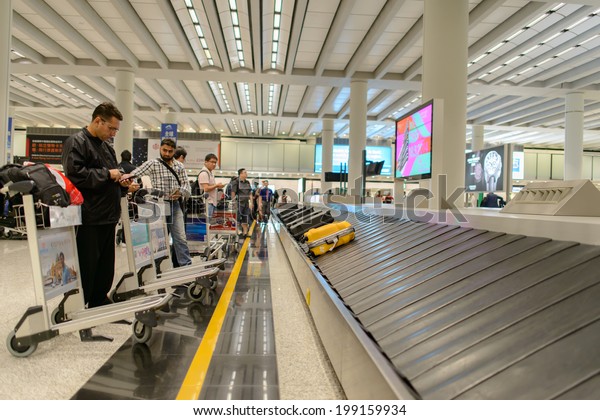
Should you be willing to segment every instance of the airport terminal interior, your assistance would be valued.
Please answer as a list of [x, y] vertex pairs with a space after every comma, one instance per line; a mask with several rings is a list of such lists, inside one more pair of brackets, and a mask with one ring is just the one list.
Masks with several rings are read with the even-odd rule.
[[[164, 197], [142, 178], [143, 190], [121, 200], [121, 218], [115, 233], [115, 276], [108, 306], [85, 308], [75, 236], [82, 219], [79, 206], [57, 207], [33, 202], [42, 194], [0, 170], [4, 194], [0, 231], [0, 334], [7, 342], [0, 354], [0, 399], [9, 400], [455, 400], [600, 400], [600, 123], [599, 104], [600, 0], [558, 1], [491, 0], [3, 0], [0, 6], [0, 91], [0, 131], [9, 133], [0, 150], [9, 163], [42, 162], [60, 177], [63, 141], [89, 124], [94, 107], [112, 101], [125, 116], [109, 141], [117, 155], [128, 149], [136, 166], [157, 157], [164, 139], [173, 139], [188, 152], [184, 164], [190, 183], [197, 179], [207, 156], [216, 156], [215, 180], [223, 185], [215, 215], [207, 217], [206, 195], [187, 200], [186, 237], [193, 258], [191, 266], [173, 268]], [[240, 205], [226, 186], [239, 185], [238, 170], [245, 168], [252, 187], [278, 197], [251, 221], [248, 235], [242, 235], [236, 212]]]

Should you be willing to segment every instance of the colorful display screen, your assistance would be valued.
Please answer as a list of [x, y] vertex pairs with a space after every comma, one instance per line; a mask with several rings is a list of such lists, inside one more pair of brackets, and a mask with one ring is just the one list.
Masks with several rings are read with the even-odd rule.
[[432, 154], [432, 140], [433, 102], [429, 101], [403, 116], [396, 121], [396, 148], [395, 177], [401, 179], [424, 179], [431, 178]]

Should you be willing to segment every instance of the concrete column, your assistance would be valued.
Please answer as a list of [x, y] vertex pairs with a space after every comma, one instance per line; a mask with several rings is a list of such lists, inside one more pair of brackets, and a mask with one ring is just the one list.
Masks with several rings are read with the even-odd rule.
[[5, 0], [0, 2], [0, 166], [7, 163], [7, 139], [8, 135], [9, 99], [10, 67], [11, 35], [12, 15], [12, 0]]
[[[433, 175], [430, 183], [421, 186], [430, 187], [433, 197], [428, 206], [433, 209], [447, 208], [445, 199], [451, 196], [455, 189], [464, 187], [466, 122], [467, 73], [468, 45], [468, 0], [425, 0], [424, 7], [423, 84], [423, 102], [432, 99], [441, 99], [443, 104], [434, 108], [434, 118], [432, 154], [433, 158]], [[453, 204], [458, 207], [462, 206], [464, 199], [461, 195]], [[440, 184], [439, 175], [445, 175], [446, 179]]]
[[123, 150], [127, 150], [132, 151], [133, 146], [134, 110], [134, 73], [126, 70], [118, 70], [116, 73], [116, 93], [115, 95], [116, 101], [115, 105], [123, 115], [123, 121], [121, 122], [120, 129], [115, 138], [115, 151], [118, 158]]
[[565, 160], [564, 171], [564, 179], [569, 180], [582, 179], [583, 153], [583, 120], [584, 100], [583, 93], [579, 92], [567, 93], [566, 99], [565, 120], [565, 135], [564, 156]]
[[348, 178], [348, 183], [349, 195], [362, 196], [363, 194], [361, 181], [363, 164], [362, 161], [362, 153], [366, 146], [366, 131], [367, 109], [367, 80], [351, 80], [350, 108], [350, 124], [349, 147]]
[[472, 128], [472, 136], [471, 149], [474, 150], [480, 150], [484, 148], [484, 126], [480, 125], [473, 125]]
[[322, 137], [322, 168], [321, 179], [322, 193], [326, 193], [332, 186], [330, 182], [325, 182], [325, 173], [332, 171], [333, 144], [334, 142], [334, 121], [330, 119], [323, 120]]

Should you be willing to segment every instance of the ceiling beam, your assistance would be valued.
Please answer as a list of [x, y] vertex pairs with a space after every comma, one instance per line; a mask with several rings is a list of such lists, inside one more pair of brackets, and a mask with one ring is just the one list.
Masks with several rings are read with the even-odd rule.
[[309, 84], [305, 90], [304, 94], [298, 108], [297, 113], [298, 117], [301, 118], [304, 116], [305, 111], [306, 107], [311, 100], [312, 97], [314, 92], [314, 86], [310, 85]]
[[[73, 104], [68, 102], [64, 98], [63, 100], [64, 96], [53, 91], [52, 92], [48, 92], [43, 89], [35, 84], [31, 83], [27, 80], [22, 77], [26, 76], [13, 76], [16, 82], [17, 81], [23, 85], [36, 92], [41, 96], [46, 96], [51, 98], [61, 103], [62, 106], [69, 108], [74, 108]], [[36, 98], [36, 101], [44, 104], [48, 104], [51, 106], [56, 106], [56, 105], [41, 99]], [[22, 92], [23, 94], [26, 92]]]
[[288, 44], [288, 48], [286, 53], [285, 74], [290, 75], [293, 70], [298, 48], [300, 41], [308, 7], [308, 0], [296, 0], [294, 7], [294, 11], [292, 19], [292, 24], [290, 36]]
[[[532, 47], [541, 43], [550, 36], [555, 34], [561, 31], [584, 16], [592, 12], [592, 8], [583, 7], [576, 12], [565, 17], [549, 27], [533, 36], [518, 47], [520, 51], [525, 51]], [[511, 59], [516, 56], [513, 48], [469, 75], [469, 80], [473, 80]], [[540, 62], [547, 58], [554, 56], [557, 52], [554, 47], [552, 50], [535, 57], [535, 62]], [[533, 65], [530, 61], [510, 70], [510, 73], [517, 74], [522, 70]], [[569, 43], [575, 45], [580, 41], [588, 39], [591, 35], [584, 36], [582, 34], [569, 41]], [[506, 78], [506, 74], [494, 79], [491, 83], [499, 82]]]
[[383, 33], [398, 13], [404, 4], [406, 0], [388, 0], [383, 7], [377, 16], [374, 22], [370, 27], [367, 33], [354, 53], [344, 71], [346, 77], [352, 77], [357, 70], [357, 69], [364, 61]]
[[335, 87], [330, 90], [330, 91], [325, 100], [318, 111], [317, 114], [319, 118], [323, 118], [327, 111], [331, 108], [333, 103], [341, 91], [341, 87]]
[[162, 17], [165, 19], [171, 30], [171, 33], [174, 35], [185, 54], [189, 63], [193, 70], [197, 70], [200, 68], [199, 63], [195, 54], [182, 27], [182, 23], [179, 21], [178, 17], [173, 8], [172, 3], [168, 0], [157, 0], [160, 9], [162, 13]]
[[489, 113], [481, 115], [475, 118], [468, 118], [471, 123], [477, 125], [484, 125], [486, 122], [495, 121], [499, 118], [508, 115], [513, 115], [520, 112], [521, 116], [532, 107], [544, 102], [544, 98], [534, 98], [523, 99], [519, 98], [513, 98], [513, 100], [502, 101], [497, 101], [497, 105], [501, 104], [501, 108]]
[[168, 92], [159, 82], [158, 80], [152, 79], [147, 79], [146, 81], [155, 91], [159, 95], [160, 95], [163, 101], [162, 103], [166, 104], [172, 109], [176, 112], [180, 112], [181, 108], [179, 105]]
[[59, 44], [53, 40], [15, 11], [13, 11], [12, 23], [14, 28], [24, 32], [34, 40], [45, 48], [49, 50], [66, 63], [72, 65], [76, 64], [77, 60], [75, 56], [74, 56]]
[[20, 94], [21, 92], [17, 93], [17, 92], [11, 90], [10, 94], [9, 95], [9, 100], [15, 102], [24, 106], [33, 108], [35, 106], [35, 102], [31, 99], [25, 97]]
[[545, 101], [535, 106], [527, 108], [526, 112], [521, 111], [506, 115], [493, 121], [494, 124], [509, 124], [514, 125], [525, 124], [540, 118], [544, 118], [550, 115], [558, 113], [564, 113], [565, 107], [564, 99], [555, 99], [551, 100]]
[[227, 48], [225, 43], [223, 30], [218, 12], [217, 12], [214, 1], [202, 1], [209, 24], [212, 37], [216, 47], [218, 56], [222, 66], [223, 71], [227, 73], [231, 73], [231, 65]]
[[278, 110], [276, 113], [278, 117], [282, 117], [284, 112], [285, 104], [289, 90], [289, 86], [288, 84], [284, 85], [282, 83], [280, 90], [280, 94], [278, 102]]
[[[101, 102], [111, 101], [109, 97], [103, 94], [85, 83], [78, 78], [73, 76], [63, 76], [63, 80], [70, 83], [80, 89], [93, 96]], [[114, 93], [115, 89], [114, 88], [110, 91]], [[94, 101], [90, 99], [90, 101]], [[113, 85], [108, 84], [111, 86]], [[115, 95], [110, 95], [113, 96]]]
[[420, 92], [416, 92], [408, 92], [400, 98], [394, 102], [381, 112], [377, 115], [376, 120], [384, 120], [386, 119], [400, 108], [404, 106], [406, 103], [411, 101], [420, 94]]
[[314, 71], [316, 76], [321, 76], [326, 66], [327, 62], [330, 58], [344, 28], [354, 6], [357, 0], [346, 0], [340, 2], [332, 23], [316, 63]]
[[473, 44], [468, 49], [468, 57], [476, 57], [487, 51], [491, 45], [495, 45], [514, 33], [516, 28], [521, 28], [527, 25], [535, 17], [547, 11], [550, 6], [547, 2], [531, 1], [515, 13]]
[[381, 62], [375, 70], [375, 78], [379, 79], [386, 75], [391, 67], [422, 37], [423, 31], [423, 17], [421, 16], [412, 26], [408, 31]]
[[69, 0], [69, 4], [74, 8], [90, 27], [94, 28], [103, 39], [119, 52], [124, 60], [133, 68], [137, 68], [139, 65], [139, 61], [120, 38], [116, 35], [103, 19], [87, 1], [75, 0]]
[[255, 72], [260, 73], [263, 71], [262, 54], [262, 23], [261, 2], [251, 1], [249, 5], [249, 17], [251, 40], [250, 44], [252, 48], [252, 55], [254, 64], [253, 67]]
[[51, 24], [55, 29], [63, 34], [68, 40], [72, 42], [100, 66], [106, 66], [108, 61], [106, 57], [91, 43], [72, 27], [70, 23], [66, 20], [51, 7], [48, 4], [41, 0], [21, 0], [35, 11], [37, 15], [41, 17]]
[[174, 80], [173, 82], [181, 93], [186, 99], [191, 106], [193, 110], [197, 112], [201, 112], [201, 108], [187, 87], [183, 81], [179, 80]]
[[14, 50], [25, 56], [25, 58], [40, 64], [44, 64], [45, 60], [45, 57], [34, 49], [17, 38], [13, 36], [11, 40], [12, 43], [11, 46]]
[[129, 1], [111, 0], [115, 11], [121, 15], [124, 21], [128, 24], [131, 29], [140, 39], [161, 68], [165, 69], [169, 69], [169, 62], [168, 58], [156, 41], [152, 34], [136, 12], [133, 6]]

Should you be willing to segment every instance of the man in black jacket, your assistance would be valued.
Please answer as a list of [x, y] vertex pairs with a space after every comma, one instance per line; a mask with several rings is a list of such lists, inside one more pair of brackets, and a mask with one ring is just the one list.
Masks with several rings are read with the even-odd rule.
[[84, 299], [89, 308], [100, 306], [110, 303], [107, 294], [112, 286], [115, 268], [115, 228], [120, 217], [120, 201], [122, 190], [126, 190], [131, 181], [127, 180], [120, 181], [121, 175], [114, 150], [108, 141], [118, 132], [123, 117], [121, 113], [113, 104], [106, 102], [96, 107], [92, 115], [92, 120], [89, 125], [67, 139], [63, 146], [62, 163], [65, 174], [84, 196], [82, 208], [82, 225], [78, 227], [76, 237]]

